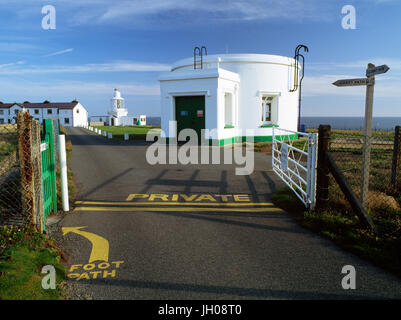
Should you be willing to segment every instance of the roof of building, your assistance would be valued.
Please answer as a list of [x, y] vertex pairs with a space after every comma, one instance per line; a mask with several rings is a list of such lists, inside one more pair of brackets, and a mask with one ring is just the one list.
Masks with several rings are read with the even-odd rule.
[[4, 103], [0, 102], [0, 108], [9, 108], [15, 105], [17, 105], [24, 108], [48, 108], [69, 109], [73, 109], [79, 102], [75, 100], [71, 102], [50, 102], [46, 100], [45, 102], [41, 103], [32, 103], [28, 102], [20, 103]]
[[[276, 55], [262, 54], [214, 54], [210, 55], [203, 56], [202, 62], [203, 60], [204, 69], [207, 69], [210, 65], [218, 63], [222, 65], [232, 63], [255, 63], [276, 64], [280, 64], [289, 66], [293, 65], [295, 61], [294, 58]], [[193, 67], [194, 60], [192, 56], [189, 58], [182, 59], [174, 63], [171, 67], [171, 71], [182, 69], [182, 68]]]

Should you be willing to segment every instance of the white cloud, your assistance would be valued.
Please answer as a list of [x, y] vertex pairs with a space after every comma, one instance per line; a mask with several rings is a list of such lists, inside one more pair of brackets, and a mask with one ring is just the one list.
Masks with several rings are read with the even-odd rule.
[[28, 43], [16, 42], [6, 42], [2, 41], [4, 42], [0, 42], [0, 51], [5, 52], [12, 52], [17, 51], [32, 50], [37, 49], [40, 47], [39, 46]]
[[[338, 75], [332, 74], [324, 74], [326, 75], [314, 76], [305, 76], [303, 83], [303, 87], [302, 91], [304, 97], [329, 95], [334, 96], [347, 96], [364, 97], [365, 93], [365, 86], [353, 87], [335, 87], [332, 83], [340, 79], [351, 79], [357, 77], [347, 74]], [[396, 79], [392, 80], [387, 78], [381, 79], [377, 77], [375, 87], [375, 97], [388, 98], [401, 98], [401, 79]]]
[[147, 63], [128, 61], [117, 61], [117, 62], [98, 64], [70, 65], [55, 65], [43, 66], [33, 65], [21, 67], [13, 64], [2, 70], [2, 75], [15, 75], [38, 74], [72, 73], [91, 73], [114, 72], [158, 72], [171, 70], [168, 65], [157, 63]]
[[4, 64], [0, 64], [0, 69], [3, 68], [11, 67], [14, 66], [21, 65], [25, 63], [24, 61], [18, 61], [16, 62], [8, 63]]
[[53, 56], [60, 55], [67, 53], [69, 53], [73, 51], [73, 48], [68, 48], [70, 49], [67, 49], [59, 51], [45, 55], [44, 57], [49, 57]]
[[[315, 0], [187, 0], [117, 0], [113, 1], [107, 0], [53, 0], [52, 3], [58, 12], [68, 15], [68, 22], [73, 25], [104, 23], [118, 25], [124, 20], [129, 23], [124, 26], [135, 25], [170, 26], [175, 27], [184, 23], [194, 23], [207, 24], [213, 22], [261, 20], [265, 19], [280, 20], [285, 19], [300, 22], [305, 19], [324, 20], [337, 18], [333, 12], [338, 9], [334, 2]], [[18, 1], [2, 0], [2, 4], [8, 9], [19, 9], [14, 10], [20, 19], [32, 17], [33, 13], [37, 13], [37, 8], [44, 2], [39, 0], [32, 0]]]
[[106, 95], [107, 96], [111, 96], [113, 88], [118, 87], [125, 96], [133, 95], [154, 96], [158, 96], [160, 92], [158, 84], [117, 83], [98, 82], [76, 81], [50, 82], [36, 82], [17, 79], [0, 80], [0, 86], [5, 93], [8, 93], [1, 98], [5, 101], [21, 101], [28, 100], [34, 102], [34, 100], [40, 101], [38, 97], [61, 100], [63, 96], [66, 99], [80, 98], [82, 96], [89, 97]]

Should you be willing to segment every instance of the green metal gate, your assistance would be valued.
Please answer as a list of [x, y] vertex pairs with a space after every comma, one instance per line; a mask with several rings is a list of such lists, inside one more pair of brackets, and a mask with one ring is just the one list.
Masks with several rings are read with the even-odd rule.
[[53, 126], [53, 120], [49, 119], [44, 119], [44, 140], [41, 141], [41, 152], [42, 174], [42, 183], [43, 205], [44, 218], [43, 223], [43, 230], [45, 230], [45, 222], [48, 215], [52, 212], [57, 212], [57, 199], [55, 157], [55, 134]]

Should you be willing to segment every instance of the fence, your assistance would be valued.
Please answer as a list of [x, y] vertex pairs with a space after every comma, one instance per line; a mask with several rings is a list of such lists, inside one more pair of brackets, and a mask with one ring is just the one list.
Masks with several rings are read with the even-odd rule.
[[39, 231], [44, 230], [45, 221], [44, 208], [44, 193], [45, 197], [49, 189], [52, 193], [51, 199], [52, 211], [57, 211], [57, 202], [55, 188], [55, 154], [54, 150], [55, 144], [54, 137], [59, 129], [53, 120], [45, 120], [42, 130], [49, 152], [53, 160], [50, 165], [50, 174], [53, 178], [51, 187], [47, 186], [42, 179], [43, 147], [41, 149], [41, 127], [38, 121], [32, 119], [28, 112], [24, 111], [19, 111], [17, 119], [17, 125], [0, 125], [0, 224], [17, 225], [24, 225], [30, 223], [36, 226]]
[[18, 130], [16, 125], [1, 124], [0, 127], [0, 224], [8, 223], [15, 224], [22, 223], [24, 219], [22, 214], [21, 195], [21, 173], [18, 158]]
[[[321, 168], [320, 176], [323, 181], [318, 182], [318, 191], [320, 198], [320, 208], [325, 207], [346, 213], [356, 211], [368, 213], [372, 216], [382, 216], [392, 212], [401, 213], [401, 185], [400, 162], [400, 128], [396, 127], [394, 131], [373, 131], [371, 139], [371, 149], [370, 153], [368, 189], [366, 206], [364, 206], [361, 196], [363, 169], [363, 154], [364, 136], [363, 131], [341, 130], [335, 130], [331, 131], [329, 126], [321, 126], [319, 130], [326, 136], [326, 147], [319, 142], [319, 148], [323, 147], [322, 152], [328, 152], [327, 166]], [[328, 174], [328, 170], [334, 166], [338, 176]], [[342, 191], [346, 186], [349, 190], [348, 195]], [[356, 199], [350, 202], [351, 192]], [[338, 184], [338, 180], [342, 181], [343, 185]], [[319, 186], [323, 186], [323, 190], [319, 190]], [[328, 190], [324, 190], [326, 184]], [[319, 161], [319, 165], [324, 162]]]

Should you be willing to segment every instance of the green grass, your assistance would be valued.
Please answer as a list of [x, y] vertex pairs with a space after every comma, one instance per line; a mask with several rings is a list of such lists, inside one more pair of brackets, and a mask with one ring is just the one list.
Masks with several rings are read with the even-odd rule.
[[15, 150], [17, 149], [18, 139], [17, 131], [16, 125], [0, 125], [0, 162], [9, 155]]
[[[64, 293], [60, 283], [65, 279], [66, 267], [61, 263], [61, 253], [53, 240], [47, 238], [45, 235], [35, 232], [32, 227], [28, 227], [22, 228], [1, 226], [0, 231], [0, 300], [51, 300], [63, 298]], [[42, 288], [42, 280], [45, 274], [41, 274], [42, 267], [46, 265], [51, 265], [55, 267], [56, 273], [57, 285], [55, 290], [46, 290]]]
[[135, 135], [146, 135], [150, 129], [160, 129], [160, 126], [114, 126], [116, 127], [110, 126], [98, 126], [100, 127], [95, 127], [95, 128], [109, 132], [110, 132], [114, 135], [120, 135], [124, 136], [124, 133], [127, 133]]
[[[360, 130], [339, 130], [333, 129], [335, 130], [331, 130], [331, 139], [340, 138], [345, 138], [354, 137], [361, 138], [364, 136], [364, 132]], [[373, 130], [372, 133], [372, 138], [376, 138], [388, 141], [394, 141], [394, 131], [387, 131]], [[318, 133], [318, 129], [307, 129], [307, 133]]]
[[385, 210], [373, 213], [369, 213], [378, 231], [377, 235], [362, 228], [358, 220], [352, 213], [348, 214], [335, 208], [331, 207], [329, 211], [323, 212], [308, 212], [303, 205], [295, 195], [288, 187], [277, 191], [273, 196], [272, 200], [274, 204], [286, 211], [302, 226], [332, 241], [342, 248], [355, 254], [361, 258], [365, 259], [378, 266], [388, 270], [401, 278], [401, 261], [400, 257], [401, 247], [401, 213], [393, 210]]

